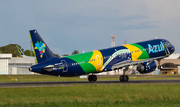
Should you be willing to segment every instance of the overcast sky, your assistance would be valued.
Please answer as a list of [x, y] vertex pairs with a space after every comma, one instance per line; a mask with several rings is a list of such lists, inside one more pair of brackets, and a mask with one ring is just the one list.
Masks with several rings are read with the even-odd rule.
[[78, 50], [80, 53], [109, 47], [111, 46], [111, 34], [116, 35], [115, 41], [116, 45], [122, 45], [125, 39], [129, 43], [139, 42], [150, 39], [154, 39], [155, 37], [167, 39], [174, 45], [176, 49], [175, 53], [180, 53], [180, 0], [0, 0], [0, 47], [10, 44], [19, 44], [24, 50], [30, 49], [30, 43], [29, 30], [36, 29], [43, 39], [53, 52], [60, 55], [67, 54], [71, 54], [73, 50]]

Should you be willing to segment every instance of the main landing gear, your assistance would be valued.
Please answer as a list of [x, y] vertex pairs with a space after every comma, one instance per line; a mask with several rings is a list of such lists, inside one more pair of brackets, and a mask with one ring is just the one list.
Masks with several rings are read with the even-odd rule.
[[120, 82], [128, 82], [129, 78], [126, 74], [125, 76], [125, 73], [128, 69], [129, 66], [126, 66], [124, 70], [123, 68], [123, 76], [122, 74], [119, 78]]
[[[129, 66], [126, 66], [123, 70], [123, 76], [122, 74], [119, 78], [120, 82], [128, 82], [129, 78], [126, 74], [125, 76], [125, 73], [128, 69]], [[89, 75], [88, 78], [89, 82], [96, 82], [97, 80], [97, 76], [92, 74], [93, 75]]]
[[89, 82], [96, 82], [97, 80], [97, 76], [92, 74], [93, 75], [89, 75], [88, 78]]

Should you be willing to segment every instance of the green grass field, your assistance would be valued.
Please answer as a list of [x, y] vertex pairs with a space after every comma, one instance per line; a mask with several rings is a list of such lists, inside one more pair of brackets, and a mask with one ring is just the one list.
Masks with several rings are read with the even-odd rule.
[[[0, 75], [0, 82], [32, 82], [47, 81], [88, 81], [88, 79], [86, 78], [81, 79], [78, 77], [58, 77], [54, 76], [42, 75]], [[161, 76], [163, 75], [157, 76], [147, 76], [149, 75], [140, 77], [132, 78], [128, 78], [131, 80], [146, 80], [161, 79], [180, 79], [180, 75], [173, 75]], [[119, 76], [118, 75], [116, 76], [98, 76], [98, 80], [119, 80]], [[173, 78], [172, 78], [168, 76], [173, 76]]]
[[[146, 106], [155, 107], [159, 107], [163, 106], [168, 107], [180, 107], [180, 84], [140, 84], [142, 85], [133, 84], [127, 85], [119, 84], [101, 85], [97, 83], [92, 84], [94, 85], [82, 85], [76, 84], [68, 86], [48, 87], [33, 87], [11, 88], [0, 88], [0, 107], [117, 107], [121, 106], [142, 107]], [[40, 81], [78, 81], [82, 80], [83, 81], [87, 81], [87, 79], [81, 79], [78, 77], [71, 77], [67, 78], [63, 77], [58, 77], [39, 75], [0, 75], [0, 82], [12, 82], [11, 79], [17, 78], [17, 82]], [[179, 75], [177, 75], [173, 78], [166, 76], [157, 76], [154, 78], [150, 76], [145, 77], [129, 78], [132, 79], [179, 79]], [[104, 77], [98, 77], [98, 80], [118, 80], [118, 76], [112, 76]]]
[[0, 88], [0, 106], [17, 107], [51, 107], [55, 106], [59, 107], [98, 107], [125, 106], [140, 107], [149, 106], [154, 107], [154, 106], [158, 107], [165, 106], [175, 106], [179, 107], [180, 105], [180, 93], [180, 85], [178, 84], [166, 85], [132, 85], [113, 85], [115, 84], [107, 85], [99, 85], [95, 83], [94, 85], [74, 85], [70, 86], [50, 87], [45, 87], [23, 88]]

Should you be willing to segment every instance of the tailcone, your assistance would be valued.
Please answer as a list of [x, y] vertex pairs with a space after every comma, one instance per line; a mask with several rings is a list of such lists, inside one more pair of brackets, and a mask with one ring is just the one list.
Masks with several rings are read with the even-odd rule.
[[30, 72], [41, 73], [42, 71], [40, 66], [34, 65], [35, 66], [31, 66], [29, 69]]

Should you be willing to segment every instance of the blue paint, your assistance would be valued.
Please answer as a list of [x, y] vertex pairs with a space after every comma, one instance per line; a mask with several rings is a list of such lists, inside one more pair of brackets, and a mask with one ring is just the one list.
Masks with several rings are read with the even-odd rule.
[[[66, 57], [60, 58], [54, 56], [51, 51], [40, 36], [36, 30], [31, 30], [30, 32], [31, 40], [32, 38], [33, 49], [38, 40], [45, 44], [46, 48], [45, 46], [46, 51], [41, 58], [38, 50], [36, 49], [34, 50], [36, 54], [35, 53], [38, 63], [37, 65], [31, 66], [30, 70], [33, 72], [35, 72], [43, 74], [51, 75], [70, 76], [75, 76], [84, 75], [85, 73], [84, 71], [78, 63]], [[122, 66], [117, 66], [118, 65], [125, 64], [130, 65], [132, 60], [132, 56], [130, 52], [125, 52], [119, 53], [121, 49], [122, 50], [127, 50], [127, 48], [123, 46], [116, 46], [118, 47], [114, 47], [106, 49], [98, 50], [101, 52], [103, 60], [103, 66], [107, 60], [112, 57], [112, 59], [108, 62], [103, 70], [104, 71], [110, 71], [115, 64], [117, 67], [124, 67]], [[166, 57], [165, 49], [168, 49], [170, 54], [172, 54], [173, 53], [175, 49], [173, 45], [170, 46], [170, 42], [164, 39], [153, 39], [155, 40], [151, 40], [137, 43], [135, 43], [141, 46], [146, 50], [149, 55], [149, 58], [153, 58], [153, 60], [158, 58], [162, 56], [163, 57], [161, 58]], [[146, 72], [144, 73], [152, 72], [156, 67], [155, 61], [154, 60], [151, 64], [147, 64], [147, 62], [140, 62], [145, 64], [143, 65], [146, 65]], [[97, 71], [92, 71], [88, 73], [93, 73]], [[164, 47], [164, 43], [166, 46], [166, 42], [167, 44], [166, 48]], [[81, 60], [84, 61], [83, 57]], [[73, 64], [76, 63], [75, 65]]]
[[148, 45], [149, 53], [148, 51], [149, 55], [151, 53], [155, 53], [159, 52], [164, 51], [164, 46], [162, 42], [161, 41], [159, 45], [157, 44], [158, 45], [153, 45], [153, 46], [150, 44], [148, 44]]

